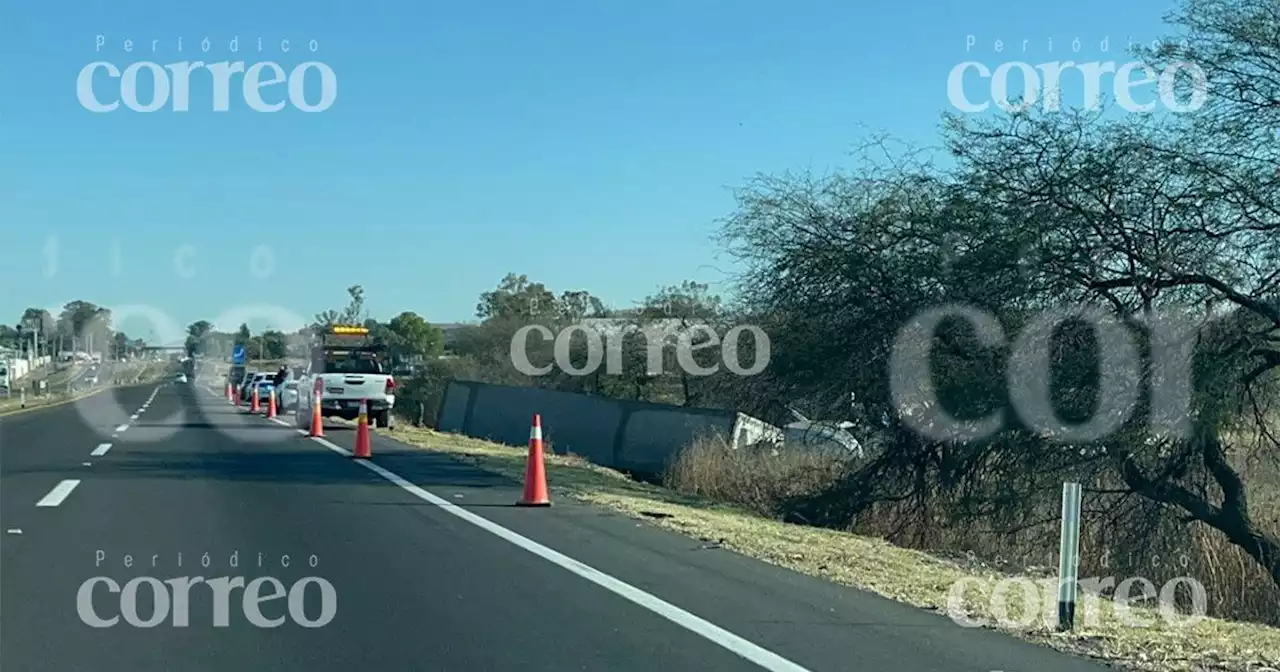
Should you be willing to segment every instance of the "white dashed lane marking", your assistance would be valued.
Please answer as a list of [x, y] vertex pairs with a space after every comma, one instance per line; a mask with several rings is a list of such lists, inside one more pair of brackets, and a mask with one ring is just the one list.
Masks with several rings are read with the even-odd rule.
[[105, 455], [113, 445], [110, 443], [101, 443], [92, 451], [91, 456], [95, 457], [99, 457]]
[[59, 483], [37, 503], [37, 507], [58, 507], [76, 488], [80, 484], [79, 480], [70, 480], [64, 480]]

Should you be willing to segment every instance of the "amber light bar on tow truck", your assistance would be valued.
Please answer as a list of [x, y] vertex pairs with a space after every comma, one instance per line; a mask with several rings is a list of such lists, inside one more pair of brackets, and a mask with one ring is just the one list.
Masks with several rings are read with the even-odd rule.
[[354, 325], [334, 325], [319, 332], [317, 345], [325, 349], [338, 348], [347, 348], [351, 349], [369, 347], [374, 345], [370, 330], [366, 327]]

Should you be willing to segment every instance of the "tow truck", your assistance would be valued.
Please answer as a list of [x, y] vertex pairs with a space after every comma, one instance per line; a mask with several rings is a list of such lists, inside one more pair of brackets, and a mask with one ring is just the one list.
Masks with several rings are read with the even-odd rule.
[[352, 325], [333, 325], [316, 334], [309, 365], [298, 381], [297, 389], [298, 401], [295, 422], [299, 428], [304, 428], [310, 421], [315, 395], [319, 395], [322, 416], [352, 420], [358, 417], [361, 399], [367, 401], [369, 422], [373, 427], [392, 428], [396, 385], [394, 377], [384, 369], [380, 357], [385, 349], [374, 342], [367, 327]]

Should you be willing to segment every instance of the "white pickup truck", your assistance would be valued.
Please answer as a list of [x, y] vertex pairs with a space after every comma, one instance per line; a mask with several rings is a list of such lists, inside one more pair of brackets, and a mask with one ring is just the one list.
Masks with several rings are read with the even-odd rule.
[[315, 396], [318, 388], [323, 416], [353, 420], [357, 418], [361, 400], [367, 401], [370, 426], [386, 428], [392, 427], [396, 385], [393, 375], [385, 371], [378, 356], [381, 351], [373, 343], [366, 328], [351, 326], [334, 326], [319, 335], [317, 344], [313, 347], [310, 365], [297, 381], [297, 409], [294, 420], [299, 428], [306, 428], [310, 421]]

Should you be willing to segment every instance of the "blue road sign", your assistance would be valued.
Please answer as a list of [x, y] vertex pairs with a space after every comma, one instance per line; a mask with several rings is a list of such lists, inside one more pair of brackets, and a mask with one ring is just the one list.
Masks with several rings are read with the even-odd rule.
[[232, 364], [245, 364], [245, 349], [243, 345], [236, 345], [233, 347], [232, 358]]

